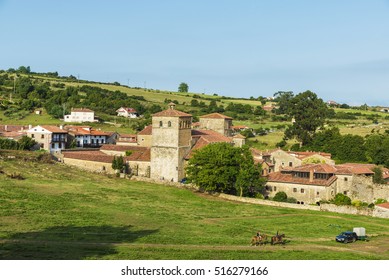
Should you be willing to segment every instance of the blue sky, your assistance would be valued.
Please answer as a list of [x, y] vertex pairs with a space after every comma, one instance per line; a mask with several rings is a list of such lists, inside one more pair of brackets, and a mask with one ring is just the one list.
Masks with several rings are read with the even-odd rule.
[[36, 72], [58, 71], [60, 75], [74, 75], [84, 79], [112, 82], [157, 89], [176, 90], [180, 82], [187, 82], [191, 92], [203, 92], [235, 97], [270, 96], [280, 90], [291, 90], [297, 93], [310, 89], [326, 100], [333, 100], [350, 104], [389, 105], [389, 1], [381, 0], [362, 1], [354, 0], [291, 1], [283, 0], [264, 1], [258, 0], [212, 0], [175, 1], [171, 0], [84, 1], [0, 0], [0, 69], [16, 68], [22, 65], [29, 66]]

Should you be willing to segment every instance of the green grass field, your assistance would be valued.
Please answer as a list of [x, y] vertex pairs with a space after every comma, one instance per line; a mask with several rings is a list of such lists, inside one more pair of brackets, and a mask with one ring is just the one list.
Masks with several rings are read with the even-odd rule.
[[[85, 172], [60, 164], [49, 164], [36, 162], [30, 159], [0, 160], [1, 169], [4, 174], [0, 174], [0, 259], [283, 259], [389, 259], [389, 221], [376, 218], [263, 206], [229, 202], [204, 194], [184, 189], [109, 177]], [[334, 241], [335, 235], [343, 230], [351, 229], [357, 226], [366, 228], [370, 241], [366, 242], [359, 241], [351, 244], [339, 244]], [[251, 238], [258, 229], [272, 236], [277, 231], [286, 234], [286, 244], [273, 246], [269, 245], [254, 247], [249, 246]], [[25, 180], [10, 179], [5, 175], [14, 172], [21, 172]]]

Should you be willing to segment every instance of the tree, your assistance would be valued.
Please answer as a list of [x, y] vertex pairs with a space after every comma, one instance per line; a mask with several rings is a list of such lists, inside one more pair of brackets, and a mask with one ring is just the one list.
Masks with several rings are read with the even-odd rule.
[[206, 191], [253, 196], [263, 188], [264, 181], [260, 177], [261, 172], [260, 167], [256, 166], [250, 152], [247, 147], [241, 148], [234, 147], [228, 143], [216, 143], [205, 146], [201, 149], [196, 151], [190, 160], [186, 169], [188, 180], [192, 182]]
[[292, 100], [294, 96], [292, 91], [279, 91], [273, 95], [275, 97], [274, 101], [278, 102], [278, 109], [275, 109], [275, 113], [278, 114], [286, 114], [289, 110], [291, 105], [290, 101]]
[[381, 168], [377, 166], [376, 168], [375, 166], [372, 170], [374, 173], [373, 178], [373, 182], [377, 184], [384, 184], [387, 182], [383, 179], [383, 175], [382, 168]]
[[114, 156], [112, 163], [112, 167], [115, 171], [116, 170], [120, 172], [123, 171], [125, 165], [124, 161], [123, 156], [119, 156], [119, 157]]
[[22, 138], [17, 141], [19, 146], [18, 149], [21, 150], [31, 150], [33, 146], [37, 144], [37, 142], [31, 138], [27, 136], [23, 136]]
[[183, 82], [181, 83], [180, 84], [178, 88], [178, 92], [188, 92], [189, 89], [188, 84], [187, 84]]
[[285, 134], [286, 138], [296, 138], [304, 145], [310, 143], [318, 128], [323, 126], [328, 113], [328, 107], [322, 99], [318, 98], [316, 94], [310, 91], [306, 91], [299, 94], [292, 98], [288, 103], [288, 107], [286, 110], [287, 115], [295, 120], [292, 126], [290, 126], [286, 129]]

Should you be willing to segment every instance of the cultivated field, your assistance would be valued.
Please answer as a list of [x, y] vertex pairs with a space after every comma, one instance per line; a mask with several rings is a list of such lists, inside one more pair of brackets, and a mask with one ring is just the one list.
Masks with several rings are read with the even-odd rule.
[[[384, 219], [320, 212], [296, 210], [243, 204], [226, 201], [201, 193], [160, 185], [137, 182], [82, 172], [77, 169], [58, 164], [50, 164], [33, 161], [34, 153], [29, 159], [14, 159], [0, 160], [2, 171], [0, 175], [0, 259], [283, 259], [389, 259], [389, 221]], [[249, 246], [250, 240], [258, 229], [272, 236], [277, 231], [286, 234], [287, 243], [285, 245], [253, 247]], [[352, 244], [339, 244], [334, 241], [335, 235], [343, 230], [351, 229], [356, 226], [366, 228], [370, 241], [366, 242], [359, 241]], [[20, 171], [25, 180], [10, 179], [5, 175]]]

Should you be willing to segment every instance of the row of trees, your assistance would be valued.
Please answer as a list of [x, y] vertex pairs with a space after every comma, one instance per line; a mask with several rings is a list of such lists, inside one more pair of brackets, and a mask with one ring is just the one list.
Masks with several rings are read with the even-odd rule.
[[0, 139], [0, 149], [9, 150], [31, 150], [31, 148], [37, 144], [36, 141], [27, 136], [23, 136], [22, 138], [17, 141], [11, 139], [1, 138]]

